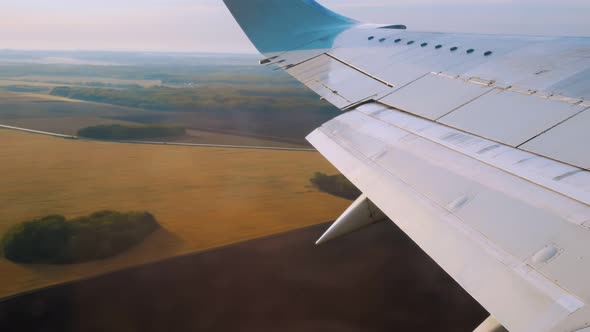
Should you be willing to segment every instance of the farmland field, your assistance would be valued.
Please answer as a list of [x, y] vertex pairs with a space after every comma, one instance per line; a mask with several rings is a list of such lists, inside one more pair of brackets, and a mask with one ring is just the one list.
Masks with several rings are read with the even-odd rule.
[[39, 216], [58, 213], [70, 218], [105, 209], [125, 211], [134, 210], [147, 210], [154, 214], [163, 228], [139, 246], [119, 256], [101, 261], [67, 266], [19, 265], [0, 259], [0, 297], [99, 274], [153, 261], [332, 220], [344, 210], [349, 202], [317, 191], [309, 185], [309, 179], [316, 171], [331, 174], [337, 172], [317, 153], [158, 146], [130, 145], [113, 143], [66, 140], [0, 129], [0, 150], [2, 154], [0, 185], [0, 233], [17, 222]]
[[[264, 141], [265, 145], [287, 147], [309, 146], [304, 137], [327, 120], [337, 116], [340, 112], [286, 74], [271, 67], [255, 65], [257, 58], [252, 56], [210, 56], [167, 54], [88, 53], [70, 54], [31, 52], [20, 54], [0, 50], [0, 124], [73, 135], [79, 130], [90, 126], [120, 124], [144, 124], [182, 127], [190, 133], [183, 138], [174, 138], [173, 142], [220, 144], [255, 145], [255, 141]], [[81, 60], [55, 64], [54, 59], [74, 59], [77, 55]], [[196, 131], [217, 134], [192, 136]], [[18, 59], [28, 59], [34, 62], [24, 64]], [[214, 141], [224, 135], [222, 141]]]
[[81, 101], [55, 96], [36, 93], [21, 93], [0, 91], [0, 124], [69, 135], [76, 135], [79, 130], [90, 126], [118, 124], [130, 125], [135, 124], [149, 124], [160, 123], [170, 125], [183, 125], [188, 128], [201, 127], [205, 129], [188, 129], [186, 136], [170, 139], [166, 141], [189, 143], [269, 146], [284, 147], [301, 147], [305, 145], [299, 140], [291, 140], [287, 138], [258, 135], [237, 130], [223, 129], [223, 117], [217, 117], [208, 121], [200, 121], [199, 117], [190, 113], [180, 112], [164, 113], [119, 106]]
[[[140, 145], [54, 138], [0, 129], [0, 234], [20, 221], [50, 214], [59, 214], [73, 218], [106, 209], [119, 211], [146, 210], [154, 214], [163, 228], [139, 246], [119, 256], [98, 262], [66, 266], [18, 265], [0, 259], [0, 298], [45, 286], [104, 273], [135, 265], [332, 220], [348, 205], [347, 201], [316, 191], [308, 181], [316, 172], [337, 173], [319, 153]], [[266, 66], [258, 66], [256, 56], [98, 52], [0, 51], [0, 124], [75, 136], [81, 129], [104, 125], [176, 127], [182, 135], [144, 139], [162, 142], [309, 148], [304, 136], [339, 112], [286, 74]]]
[[39, 76], [31, 75], [29, 76], [21, 76], [14, 77], [9, 80], [0, 83], [0, 86], [12, 84], [36, 84], [41, 85], [45, 84], [60, 85], [71, 85], [94, 86], [111, 86], [115, 87], [120, 86], [124, 87], [127, 86], [133, 86], [148, 87], [160, 85], [163, 83], [159, 80], [137, 80], [119, 79], [104, 77], [82, 77], [60, 76]]

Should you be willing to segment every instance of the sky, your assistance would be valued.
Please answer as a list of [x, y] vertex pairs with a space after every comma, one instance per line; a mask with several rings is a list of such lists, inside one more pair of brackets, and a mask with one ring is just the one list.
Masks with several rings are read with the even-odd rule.
[[[256, 51], [235, 22], [221, 0], [0, 0], [0, 49], [125, 50], [180, 52], [255, 53]], [[406, 24], [411, 30], [503, 34], [590, 36], [590, 0], [585, 0], [319, 0], [322, 4], [336, 11], [359, 20], [373, 23]]]

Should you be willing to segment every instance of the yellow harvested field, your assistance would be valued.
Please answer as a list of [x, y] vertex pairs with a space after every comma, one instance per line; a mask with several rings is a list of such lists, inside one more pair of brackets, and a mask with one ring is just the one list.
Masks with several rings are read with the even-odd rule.
[[9, 103], [35, 102], [61, 102], [82, 103], [86, 103], [86, 102], [78, 100], [57, 96], [41, 93], [17, 92], [12, 92], [0, 91], [0, 100], [2, 104]]
[[334, 219], [349, 205], [347, 201], [321, 193], [309, 187], [308, 180], [314, 172], [335, 173], [335, 169], [318, 153], [138, 145], [69, 140], [0, 129], [0, 233], [19, 221], [49, 214], [62, 214], [68, 217], [74, 217], [105, 209], [125, 211], [134, 210], [148, 210], [156, 216], [163, 228], [139, 246], [122, 255], [101, 261], [65, 266], [31, 265], [16, 265], [4, 259], [0, 259], [0, 298], [50, 285], [92, 276], [139, 264], [304, 227]]

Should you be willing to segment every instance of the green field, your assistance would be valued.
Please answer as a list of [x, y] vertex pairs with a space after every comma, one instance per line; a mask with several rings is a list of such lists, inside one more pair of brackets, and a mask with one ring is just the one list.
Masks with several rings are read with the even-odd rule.
[[[251, 56], [215, 56], [164, 54], [99, 53], [50, 53], [36, 52], [14, 53], [0, 50], [0, 124], [19, 126], [33, 129], [73, 135], [82, 128], [99, 125], [119, 125], [141, 124], [175, 126], [188, 129], [189, 134], [180, 139], [169, 139], [188, 143], [241, 144], [254, 140], [269, 143], [273, 146], [306, 146], [305, 136], [323, 123], [339, 114], [337, 110], [283, 72], [264, 66], [254, 65], [256, 58]], [[189, 133], [204, 132], [224, 135], [224, 143], [203, 139], [204, 135], [197, 138]], [[72, 59], [71, 63], [43, 63], [45, 58], [57, 58]]]

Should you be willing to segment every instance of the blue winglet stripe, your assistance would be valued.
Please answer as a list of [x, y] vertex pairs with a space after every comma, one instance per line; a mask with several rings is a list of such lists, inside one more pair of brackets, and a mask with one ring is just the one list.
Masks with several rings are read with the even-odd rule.
[[236, 20], [252, 42], [261, 53], [269, 53], [301, 49], [305, 49], [308, 44], [316, 40], [321, 40], [320, 44], [314, 43], [314, 48], [329, 48], [332, 44], [334, 38], [340, 33], [358, 22], [333, 12], [324, 7], [313, 0], [223, 0]]

